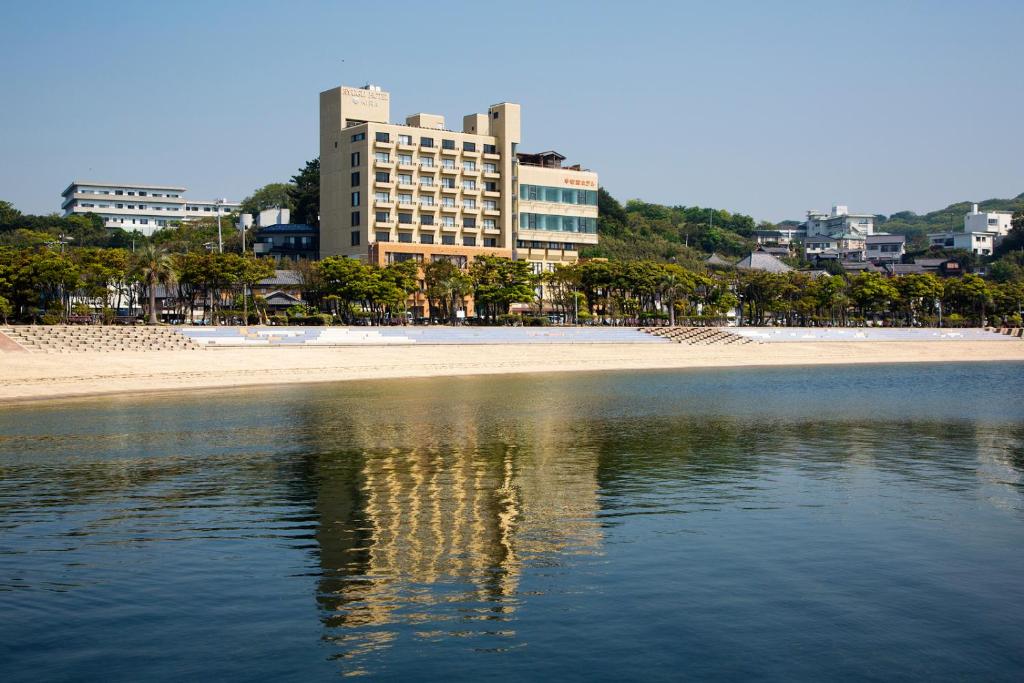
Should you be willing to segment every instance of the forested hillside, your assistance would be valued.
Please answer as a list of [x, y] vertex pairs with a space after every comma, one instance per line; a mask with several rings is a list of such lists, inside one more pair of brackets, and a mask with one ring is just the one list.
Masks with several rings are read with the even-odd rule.
[[[927, 247], [927, 232], [956, 231], [963, 231], [963, 216], [971, 210], [972, 202], [962, 201], [923, 215], [919, 215], [911, 211], [898, 212], [888, 216], [878, 215], [876, 225], [876, 231], [907, 235], [909, 249], [922, 249]], [[1024, 211], [1024, 192], [1013, 199], [990, 199], [978, 202], [980, 211], [1006, 211], [1015, 212]]]
[[758, 227], [750, 216], [730, 213], [726, 210], [683, 206], [666, 206], [631, 199], [623, 206], [604, 189], [599, 188], [599, 244], [582, 250], [581, 255], [591, 257], [606, 257], [621, 260], [646, 259], [650, 260], [688, 262], [702, 258], [702, 254], [714, 252], [738, 256], [750, 250], [753, 244], [753, 231], [759, 227], [772, 227], [768, 224]]

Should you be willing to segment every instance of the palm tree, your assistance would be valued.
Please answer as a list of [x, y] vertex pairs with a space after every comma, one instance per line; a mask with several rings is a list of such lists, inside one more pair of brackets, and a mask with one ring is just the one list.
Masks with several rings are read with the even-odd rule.
[[663, 298], [667, 298], [669, 306], [669, 325], [675, 327], [675, 304], [680, 294], [686, 287], [687, 283], [684, 276], [678, 267], [667, 267], [661, 275], [658, 285]]
[[146, 284], [149, 297], [149, 324], [156, 325], [158, 321], [156, 298], [156, 288], [158, 284], [168, 285], [174, 281], [175, 277], [173, 260], [169, 253], [162, 247], [152, 244], [146, 244], [138, 253], [135, 268], [136, 272]]

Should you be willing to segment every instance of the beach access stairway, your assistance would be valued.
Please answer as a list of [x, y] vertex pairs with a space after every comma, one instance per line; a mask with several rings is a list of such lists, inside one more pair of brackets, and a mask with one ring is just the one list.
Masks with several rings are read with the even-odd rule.
[[27, 351], [37, 353], [68, 353], [130, 351], [142, 352], [157, 351], [198, 350], [202, 347], [179, 332], [177, 328], [156, 326], [118, 326], [74, 325], [32, 326], [12, 326], [0, 328], [0, 333]]
[[691, 327], [672, 326], [668, 327], [646, 327], [640, 329], [645, 333], [674, 342], [693, 346], [702, 345], [738, 345], [757, 343], [754, 339], [739, 335], [727, 329], [716, 327]]

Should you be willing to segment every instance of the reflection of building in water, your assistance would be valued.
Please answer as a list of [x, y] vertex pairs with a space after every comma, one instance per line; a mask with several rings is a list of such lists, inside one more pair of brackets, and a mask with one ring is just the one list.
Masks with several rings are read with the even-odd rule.
[[377, 407], [324, 418], [331, 430], [310, 429], [330, 438], [337, 433], [348, 449], [318, 457], [316, 496], [320, 522], [317, 534], [322, 570], [319, 599], [326, 625], [351, 630], [327, 636], [342, 643], [349, 655], [372, 649], [394, 638], [387, 625], [426, 624], [454, 620], [486, 620], [490, 632], [497, 621], [508, 620], [522, 602], [516, 593], [523, 568], [542, 555], [546, 564], [557, 562], [560, 555], [597, 551], [602, 537], [597, 521], [596, 458], [574, 453], [566, 434], [567, 417], [555, 409], [528, 424], [495, 426], [479, 402], [463, 397], [440, 406], [428, 401], [403, 402], [394, 412]]

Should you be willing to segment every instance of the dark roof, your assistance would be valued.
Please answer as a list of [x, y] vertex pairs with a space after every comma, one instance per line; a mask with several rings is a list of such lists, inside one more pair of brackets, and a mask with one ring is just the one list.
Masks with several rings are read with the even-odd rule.
[[748, 270], [757, 270], [776, 273], [788, 272], [794, 269], [782, 262], [774, 256], [768, 253], [755, 251], [750, 253], [749, 255], [735, 264], [736, 268]]
[[790, 252], [789, 247], [758, 246], [758, 250], [763, 252], [778, 256], [788, 256]]
[[918, 264], [887, 264], [886, 267], [893, 275], [923, 274], [925, 272], [925, 268]]
[[275, 270], [275, 275], [269, 278], [264, 279], [258, 282], [256, 286], [296, 286], [302, 284], [297, 272], [293, 270]]
[[260, 235], [264, 234], [309, 233], [319, 234], [319, 228], [315, 226], [311, 226], [306, 224], [295, 224], [289, 223], [287, 224], [275, 224], [258, 228], [256, 234]]
[[915, 258], [914, 263], [926, 268], [937, 268], [950, 259], [944, 258]]
[[285, 292], [275, 291], [265, 295], [265, 301], [268, 305], [281, 306], [289, 306], [297, 303], [301, 303], [301, 299]]
[[727, 266], [731, 267], [733, 264], [717, 255], [717, 253], [713, 253], [703, 262], [710, 266]]
[[893, 242], [897, 242], [904, 243], [906, 240], [906, 236], [902, 235], [888, 234], [876, 234], [872, 235], [869, 235], [865, 238], [868, 244], [874, 243]]

